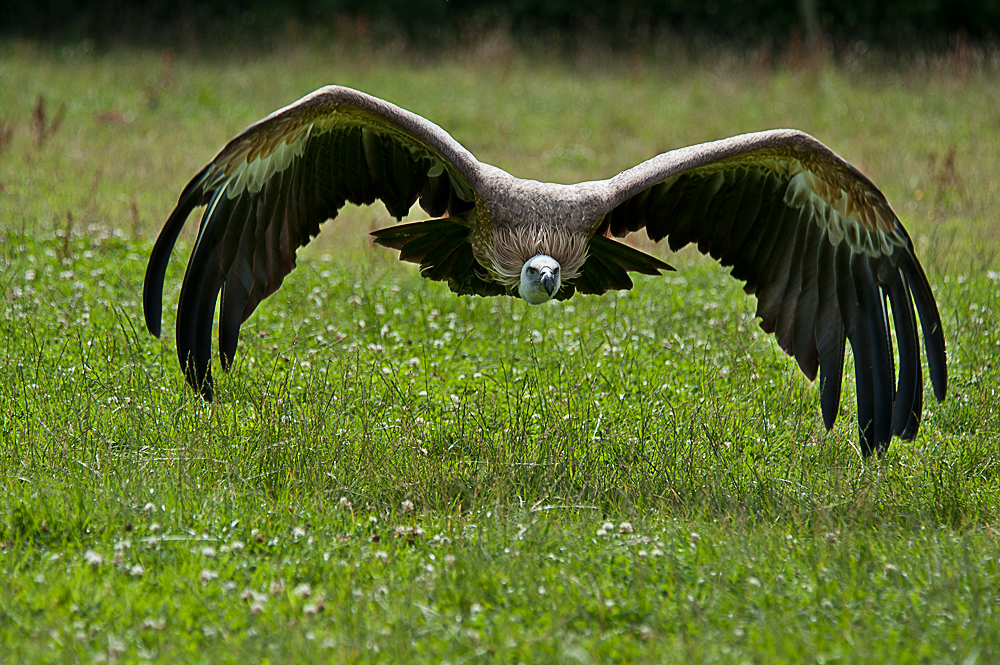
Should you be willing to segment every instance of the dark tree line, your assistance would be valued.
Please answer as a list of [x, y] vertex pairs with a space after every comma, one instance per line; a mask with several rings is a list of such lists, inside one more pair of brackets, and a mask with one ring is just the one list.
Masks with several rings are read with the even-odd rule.
[[514, 0], [504, 3], [490, 0], [210, 0], [37, 0], [0, 2], [0, 34], [60, 39], [135, 40], [179, 31], [208, 37], [240, 29], [266, 30], [266, 26], [282, 25], [289, 17], [314, 25], [364, 17], [398, 29], [419, 40], [422, 35], [462, 30], [471, 20], [500, 17], [515, 31], [533, 32], [588, 29], [606, 33], [610, 37], [657, 29], [738, 41], [783, 40], [796, 33], [808, 37], [821, 33], [839, 41], [864, 41], [892, 46], [906, 44], [942, 45], [958, 33], [971, 40], [994, 40], [1000, 32], [1000, 0], [883, 0], [877, 3], [848, 0], [628, 0], [613, 2], [598, 0]]

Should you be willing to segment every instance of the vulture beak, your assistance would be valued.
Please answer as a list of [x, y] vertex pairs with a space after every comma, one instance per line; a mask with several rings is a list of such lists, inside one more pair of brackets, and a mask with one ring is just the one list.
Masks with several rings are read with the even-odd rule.
[[541, 270], [540, 282], [549, 296], [552, 296], [555, 288], [555, 278], [551, 269], [546, 267]]

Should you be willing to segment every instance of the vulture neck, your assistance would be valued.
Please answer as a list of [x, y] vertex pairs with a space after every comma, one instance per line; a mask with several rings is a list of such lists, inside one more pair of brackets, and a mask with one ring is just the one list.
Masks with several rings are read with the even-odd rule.
[[497, 281], [509, 287], [515, 287], [520, 284], [522, 268], [527, 261], [540, 254], [550, 256], [560, 264], [562, 281], [566, 283], [577, 277], [587, 258], [587, 239], [585, 235], [566, 232], [552, 227], [521, 226], [495, 228], [492, 233], [492, 237], [484, 253], [484, 264]]

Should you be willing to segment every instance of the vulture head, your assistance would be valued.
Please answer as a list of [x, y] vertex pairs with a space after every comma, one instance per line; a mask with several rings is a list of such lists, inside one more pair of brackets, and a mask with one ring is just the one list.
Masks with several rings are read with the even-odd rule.
[[539, 254], [526, 261], [522, 268], [519, 286], [519, 294], [527, 302], [534, 305], [541, 304], [551, 299], [559, 290], [561, 286], [560, 263], [553, 258], [543, 254]]

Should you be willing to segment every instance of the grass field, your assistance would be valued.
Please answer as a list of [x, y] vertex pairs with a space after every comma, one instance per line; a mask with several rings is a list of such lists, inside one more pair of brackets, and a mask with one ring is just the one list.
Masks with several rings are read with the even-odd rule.
[[[800, 64], [720, 50], [679, 56], [664, 46], [636, 55], [534, 53], [495, 37], [444, 58], [390, 46], [289, 41], [283, 50], [208, 55], [0, 42], [0, 469], [0, 662], [468, 662], [1000, 663], [1000, 385], [1000, 69], [995, 54], [921, 56], [888, 67], [863, 54]], [[811, 132], [858, 166], [882, 188], [907, 227], [937, 295], [948, 345], [949, 395], [939, 406], [927, 388], [923, 426], [915, 442], [895, 441], [884, 459], [863, 460], [858, 452], [853, 379], [847, 377], [837, 426], [824, 432], [817, 390], [753, 321], [754, 302], [727, 273], [689, 250], [668, 258], [680, 271], [661, 278], [638, 278], [635, 290], [532, 308], [514, 299], [457, 298], [368, 240], [366, 232], [389, 222], [382, 207], [348, 210], [300, 255], [299, 267], [244, 326], [235, 369], [219, 378], [217, 401], [205, 405], [186, 388], [175, 358], [172, 314], [196, 224], [192, 219], [168, 273], [163, 341], [151, 337], [142, 325], [140, 287], [151, 243], [187, 181], [237, 130], [326, 82], [355, 86], [432, 118], [483, 159], [521, 176], [565, 182], [609, 176], [663, 150], [747, 131], [788, 126]]]

